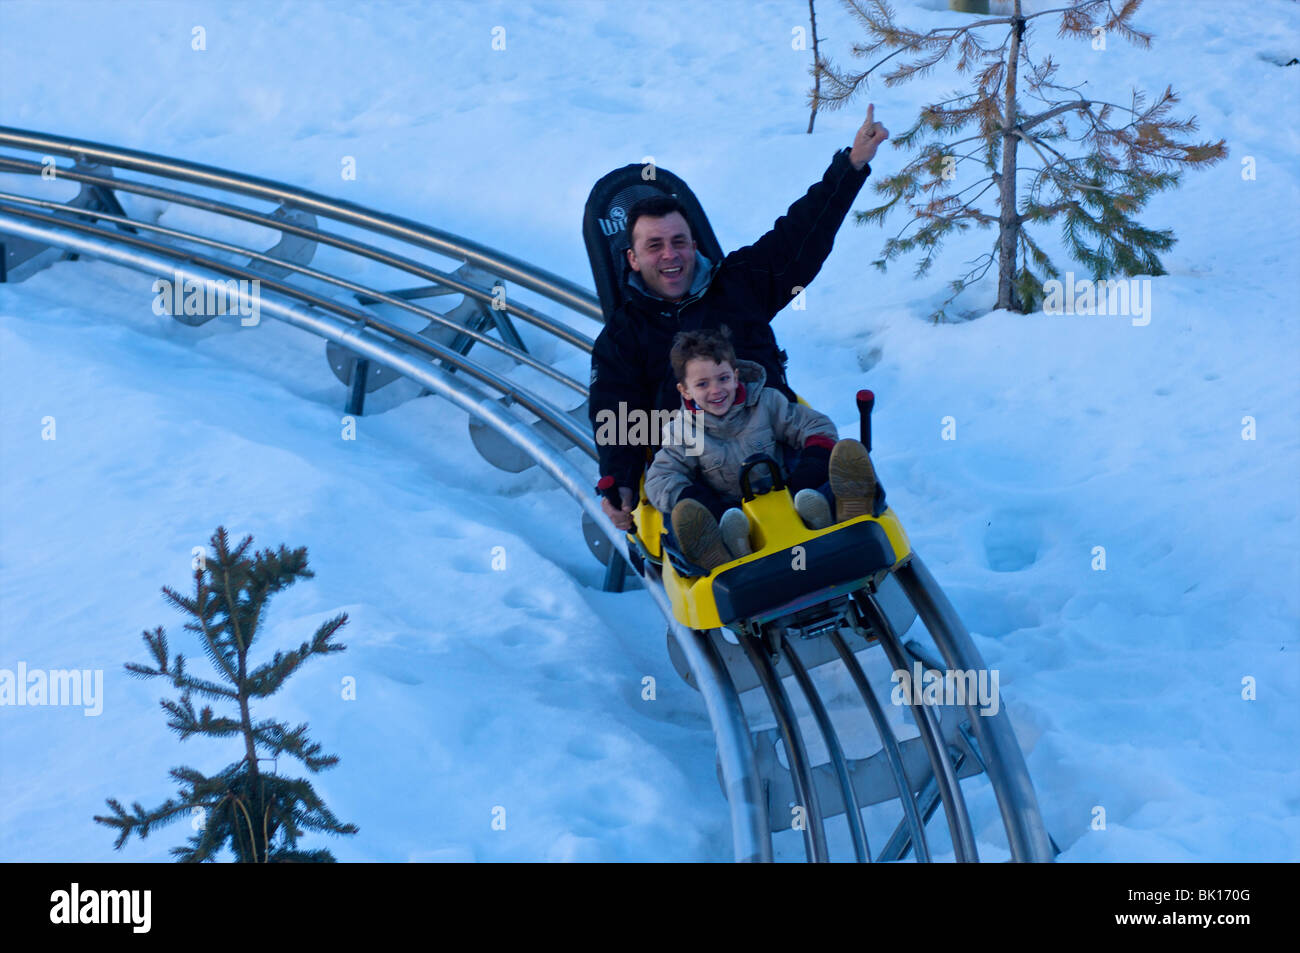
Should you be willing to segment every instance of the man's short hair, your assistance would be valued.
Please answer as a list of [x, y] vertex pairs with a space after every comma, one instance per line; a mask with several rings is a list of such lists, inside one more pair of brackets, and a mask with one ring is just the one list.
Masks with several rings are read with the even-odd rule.
[[633, 246], [633, 232], [636, 221], [642, 217], [649, 217], [660, 218], [671, 214], [675, 212], [680, 213], [687, 222], [688, 234], [690, 230], [689, 220], [685, 208], [679, 200], [669, 194], [660, 194], [641, 199], [632, 205], [628, 212], [625, 224], [629, 247]]
[[735, 368], [736, 356], [729, 329], [724, 324], [717, 331], [709, 330], [685, 331], [677, 333], [674, 338], [670, 355], [670, 361], [678, 382], [685, 382], [687, 363], [695, 359], [706, 358], [717, 364], [729, 363]]

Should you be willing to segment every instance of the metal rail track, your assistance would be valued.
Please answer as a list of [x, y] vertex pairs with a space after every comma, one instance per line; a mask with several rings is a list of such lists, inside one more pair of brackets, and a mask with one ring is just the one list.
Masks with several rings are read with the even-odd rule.
[[[566, 389], [586, 395], [583, 385], [531, 356], [508, 325], [496, 324], [503, 342], [456, 317], [413, 304], [411, 298], [455, 292], [485, 308], [490, 304], [580, 350], [590, 351], [591, 340], [566, 324], [518, 302], [501, 302], [500, 282], [510, 280], [586, 318], [600, 319], [599, 305], [587, 291], [511, 257], [417, 223], [270, 181], [150, 154], [0, 126], [0, 146], [77, 160], [74, 168], [57, 168], [56, 176], [81, 184], [82, 192], [70, 203], [0, 191], [0, 242], [19, 245], [28, 260], [41, 248], [95, 258], [156, 277], [169, 275], [210, 289], [230, 278], [260, 281], [260, 312], [317, 336], [352, 356], [353, 401], [365, 386], [365, 361], [447, 399], [515, 445], [560, 483], [607, 538], [613, 559], [626, 558], [626, 539], [603, 516], [591, 489], [594, 480], [538, 429], [541, 424], [594, 461], [596, 446], [586, 427], [553, 402], [466, 356], [472, 342], [506, 355]], [[857, 656], [877, 642], [895, 670], [919, 663], [929, 673], [940, 669], [924, 648], [894, 629], [899, 594], [874, 589], [853, 595], [837, 622], [813, 641], [770, 626], [732, 644], [718, 632], [693, 631], [676, 622], [656, 569], [649, 564], [642, 578], [669, 626], [670, 652], [686, 680], [700, 691], [714, 731], [722, 787], [728, 801], [736, 860], [771, 861], [773, 832], [792, 829], [782, 811], [792, 809], [809, 861], [830, 860], [826, 820], [844, 814], [853, 860], [932, 859], [927, 823], [942, 804], [955, 860], [979, 859], [959, 780], [985, 772], [996, 795], [1012, 859], [1040, 861], [1053, 857], [1024, 761], [1003, 708], [987, 718], [970, 698], [964, 706], [913, 705], [917, 736], [900, 742]], [[113, 197], [118, 190], [277, 230], [301, 242], [325, 245], [432, 283], [413, 292], [388, 292], [315, 268], [276, 249], [261, 250], [130, 217]], [[913, 607], [950, 670], [977, 671], [984, 666], [955, 612], [919, 558], [914, 556], [889, 579]], [[845, 669], [881, 746], [873, 756], [850, 761], [811, 672], [833, 661]], [[452, 273], [359, 238], [317, 228], [314, 216], [465, 263]], [[281, 203], [274, 214], [117, 175], [122, 169], [244, 197]], [[900, 802], [903, 817], [873, 859], [861, 809], [894, 798]], [[455, 347], [407, 330], [363, 307], [381, 302], [461, 335]], [[812, 765], [792, 698], [783, 683], [790, 677], [829, 756], [828, 763]], [[751, 732], [741, 693], [761, 687], [776, 728]], [[49, 164], [0, 154], [0, 172], [38, 176]], [[509, 410], [510, 403], [527, 409], [539, 423], [529, 423]], [[329, 296], [327, 288], [350, 292], [357, 305]], [[778, 738], [787, 759], [780, 765]]]

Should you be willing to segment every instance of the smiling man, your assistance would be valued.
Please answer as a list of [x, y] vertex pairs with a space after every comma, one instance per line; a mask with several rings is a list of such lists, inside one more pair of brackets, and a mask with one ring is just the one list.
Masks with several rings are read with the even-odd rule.
[[[853, 145], [837, 152], [823, 176], [758, 240], [727, 255], [721, 262], [711, 262], [698, 252], [682, 206], [668, 195], [638, 201], [628, 212], [626, 227], [629, 239], [624, 300], [598, 336], [593, 350], [589, 409], [594, 431], [599, 420], [674, 409], [680, 401], [668, 355], [676, 332], [730, 326], [737, 356], [763, 365], [769, 386], [794, 399], [785, 376], [785, 353], [778, 348], [770, 321], [815, 278], [832, 248], [834, 237], [870, 171], [868, 164], [889, 132], [874, 119], [874, 106], [869, 106], [865, 123], [857, 131]], [[602, 483], [618, 487], [622, 505], [619, 509], [602, 496], [602, 507], [618, 529], [630, 529], [636, 487], [648, 460], [647, 446], [603, 441], [597, 439]], [[649, 449], [654, 451], [659, 435], [654, 433]]]

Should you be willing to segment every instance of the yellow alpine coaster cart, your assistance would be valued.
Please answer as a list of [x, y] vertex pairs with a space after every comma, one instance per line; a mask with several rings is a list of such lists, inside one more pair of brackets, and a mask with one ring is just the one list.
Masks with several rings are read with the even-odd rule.
[[[877, 582], [911, 555], [910, 543], [896, 514], [883, 505], [883, 494], [878, 494], [876, 512], [817, 530], [808, 528], [796, 512], [779, 465], [770, 455], [760, 454], [747, 459], [741, 469], [742, 507], [750, 523], [753, 552], [709, 571], [692, 564], [667, 541], [663, 516], [645, 499], [643, 479], [640, 503], [633, 512], [635, 532], [629, 535], [629, 551], [660, 567], [663, 584], [678, 622], [695, 630], [726, 627], [739, 634], [756, 634], [756, 627], [797, 616]], [[875, 398], [869, 390], [858, 392], [864, 446], [870, 447], [870, 414]]]

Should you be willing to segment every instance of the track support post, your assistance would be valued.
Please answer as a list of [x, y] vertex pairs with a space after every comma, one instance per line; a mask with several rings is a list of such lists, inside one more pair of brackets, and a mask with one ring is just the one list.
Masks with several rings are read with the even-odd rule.
[[351, 390], [346, 412], [350, 415], [359, 416], [363, 415], [364, 402], [366, 393], [366, 385], [369, 369], [369, 360], [362, 358], [355, 362], [352, 373]]

